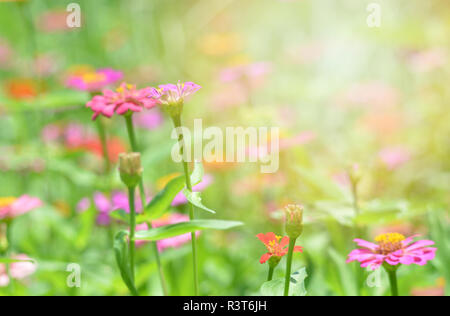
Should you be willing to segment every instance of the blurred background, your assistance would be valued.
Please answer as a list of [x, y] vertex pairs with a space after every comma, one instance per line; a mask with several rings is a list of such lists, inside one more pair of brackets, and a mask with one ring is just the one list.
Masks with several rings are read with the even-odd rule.
[[[203, 203], [218, 212], [215, 216], [197, 212], [199, 217], [241, 220], [246, 226], [231, 231], [202, 233], [198, 239], [200, 250], [200, 293], [210, 295], [258, 295], [268, 269], [258, 261], [266, 248], [254, 235], [271, 231], [283, 235], [283, 206], [289, 203], [305, 204], [305, 229], [297, 243], [305, 248], [304, 253], [294, 255], [294, 270], [305, 266], [308, 274], [305, 284], [308, 295], [387, 295], [388, 283], [383, 272], [380, 287], [370, 287], [363, 283], [368, 274], [355, 263], [345, 264], [347, 254], [356, 247], [352, 241], [356, 236], [370, 240], [381, 232], [395, 231], [407, 235], [420, 234], [437, 242], [437, 258], [424, 267], [410, 266], [399, 269], [400, 293], [443, 295], [450, 279], [449, 256], [450, 152], [450, 63], [450, 2], [443, 0], [358, 1], [306, 0], [131, 0], [30, 1], [0, 1], [0, 196], [33, 195], [45, 202], [43, 207], [14, 220], [14, 249], [38, 261], [36, 273], [12, 287], [0, 287], [0, 295], [120, 295], [128, 293], [115, 265], [111, 238], [121, 223], [98, 223], [99, 209], [92, 203], [89, 212], [80, 212], [80, 201], [102, 194], [107, 199], [123, 187], [115, 171], [105, 178], [101, 147], [90, 112], [85, 106], [90, 94], [65, 87], [67, 75], [81, 69], [112, 68], [124, 72], [124, 81], [143, 87], [180, 81], [193, 81], [203, 87], [184, 108], [184, 125], [191, 127], [195, 118], [203, 118], [203, 126], [276, 126], [280, 128], [280, 169], [274, 174], [261, 174], [258, 164], [204, 163], [209, 182], [203, 187]], [[172, 122], [154, 108], [134, 120], [143, 151], [144, 180], [152, 195], [159, 191], [172, 173], [183, 171], [170, 159]], [[190, 244], [160, 252], [171, 295], [190, 295], [192, 290]], [[138, 285], [146, 294], [160, 294], [155, 263], [148, 244], [138, 249]], [[109, 156], [114, 169], [118, 153], [128, 150], [124, 121], [118, 116], [104, 120], [108, 133]], [[73, 289], [66, 285], [66, 264], [74, 262], [82, 267], [82, 287]], [[68, 28], [66, 6], [73, 1], [81, 6], [81, 28]], [[381, 6], [381, 27], [369, 27], [367, 5], [373, 1]], [[175, 205], [171, 212], [186, 213], [186, 204]], [[357, 170], [357, 191], [350, 180]], [[274, 274], [283, 276], [284, 261]]]

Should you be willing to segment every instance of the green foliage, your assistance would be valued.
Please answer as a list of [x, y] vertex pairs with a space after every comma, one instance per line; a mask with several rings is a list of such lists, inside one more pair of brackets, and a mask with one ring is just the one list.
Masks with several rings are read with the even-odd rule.
[[[289, 296], [306, 296], [307, 293], [304, 282], [308, 275], [305, 267], [304, 267], [291, 274], [290, 283], [290, 287]], [[262, 284], [260, 291], [261, 291], [261, 295], [266, 296], [282, 296], [284, 291], [285, 279], [283, 278], [278, 278], [266, 282]]]

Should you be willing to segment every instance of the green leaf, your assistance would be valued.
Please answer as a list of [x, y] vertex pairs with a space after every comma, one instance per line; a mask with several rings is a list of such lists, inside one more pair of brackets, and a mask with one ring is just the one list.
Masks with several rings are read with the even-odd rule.
[[356, 287], [357, 283], [355, 279], [354, 272], [351, 265], [346, 264], [346, 258], [344, 257], [335, 250], [331, 248], [327, 251], [333, 263], [335, 264], [335, 268], [333, 273], [339, 277], [341, 287], [343, 291], [343, 295], [350, 296], [354, 296], [358, 295], [358, 291]]
[[201, 182], [203, 178], [204, 174], [204, 171], [202, 163], [199, 161], [195, 161], [194, 165], [194, 169], [191, 175], [191, 182], [192, 186], [193, 186]]
[[114, 241], [114, 250], [117, 264], [119, 268], [122, 279], [130, 291], [134, 295], [138, 295], [136, 288], [132, 279], [131, 270], [129, 265], [128, 256], [128, 243], [127, 241], [128, 231], [119, 231], [116, 235]]
[[297, 165], [294, 169], [298, 174], [301, 178], [302, 183], [303, 182], [311, 188], [318, 192], [323, 196], [320, 198], [328, 198], [336, 200], [348, 200], [348, 194], [344, 191], [336, 184], [333, 181], [323, 174], [309, 168], [302, 167]]
[[382, 200], [377, 199], [369, 202], [365, 205], [363, 205], [361, 212], [355, 219], [356, 223], [361, 224], [386, 223], [398, 219], [402, 214], [406, 214], [409, 210], [409, 205], [407, 201], [400, 200], [396, 201]]
[[[304, 281], [307, 276], [306, 268], [302, 268], [297, 271], [291, 274], [289, 292], [289, 296], [306, 296], [307, 292], [304, 285]], [[263, 296], [283, 296], [285, 283], [285, 278], [278, 278], [273, 280], [263, 283], [260, 290]]]
[[201, 193], [199, 192], [192, 192], [187, 189], [187, 188], [183, 188], [183, 193], [190, 203], [197, 207], [206, 211], [214, 214], [216, 213], [214, 210], [210, 209], [202, 204], [201, 199]]
[[111, 217], [118, 220], [123, 221], [128, 224], [129, 222], [129, 215], [126, 211], [122, 209], [117, 209], [119, 210], [115, 210], [109, 213], [110, 217]]
[[19, 262], [23, 262], [36, 263], [36, 261], [32, 259], [21, 259], [5, 258], [0, 258], [0, 263], [6, 264]]
[[[153, 220], [159, 218], [167, 212], [170, 207], [173, 200], [179, 192], [181, 192], [185, 186], [185, 178], [182, 174], [167, 183], [163, 190], [158, 193], [146, 207], [143, 213], [138, 215], [136, 219], [136, 223], [141, 223]], [[191, 182], [193, 186], [201, 182], [204, 174], [204, 170], [201, 162], [196, 161], [194, 165], [194, 169], [191, 175]], [[123, 217], [123, 214], [115, 214], [115, 215]]]
[[162, 191], [159, 192], [146, 207], [144, 212], [138, 215], [136, 219], [137, 223], [141, 223], [161, 217], [169, 208], [172, 202], [175, 197], [183, 188], [185, 184], [184, 176], [179, 176], [169, 181], [169, 182]]
[[89, 240], [92, 235], [91, 233], [95, 223], [96, 214], [96, 210], [92, 207], [89, 208], [89, 209], [85, 211], [80, 214], [81, 227], [77, 230], [77, 235], [74, 244], [80, 250], [85, 248], [88, 244]]
[[210, 229], [219, 230], [225, 230], [239, 226], [243, 225], [243, 223], [237, 221], [215, 220], [190, 220], [192, 221], [178, 223], [174, 224], [151, 229], [146, 231], [138, 231], [135, 236], [135, 240], [142, 240], [155, 241], [164, 239], [192, 232]]
[[49, 110], [63, 108], [67, 108], [75, 106], [82, 107], [89, 99], [89, 94], [85, 92], [76, 91], [70, 90], [62, 90], [60, 91], [54, 91], [40, 95], [38, 98], [31, 100], [23, 100], [19, 101], [11, 99], [5, 100], [5, 105], [10, 111], [17, 112], [23, 111], [40, 109], [45, 110]]

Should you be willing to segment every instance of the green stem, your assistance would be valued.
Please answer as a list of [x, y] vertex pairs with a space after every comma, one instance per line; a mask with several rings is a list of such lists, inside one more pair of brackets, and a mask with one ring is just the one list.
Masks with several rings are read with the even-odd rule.
[[135, 279], [135, 263], [134, 259], [135, 247], [135, 241], [134, 239], [136, 223], [135, 214], [135, 203], [134, 199], [135, 189], [134, 187], [129, 187], [128, 190], [128, 195], [130, 214], [130, 228], [129, 249], [129, 259], [130, 263], [131, 275], [133, 283], [134, 283]]
[[[135, 152], [140, 152], [137, 144], [132, 119], [132, 115], [124, 115], [125, 118], [128, 135], [132, 151]], [[168, 294], [167, 287], [166, 285], [159, 253], [157, 247], [156, 242], [151, 242], [158, 269], [161, 286], [164, 294], [166, 297]], [[146, 199], [144, 187], [142, 177], [139, 183], [139, 190], [142, 208], [143, 211], [146, 206]], [[150, 229], [152, 226], [151, 222], [147, 222]]]
[[[197, 258], [197, 254], [196, 239], [195, 232], [191, 232], [191, 239], [193, 259], [193, 264], [194, 286], [194, 293], [196, 297], [198, 294], [198, 277]], [[187, 189], [192, 192], [192, 186], [189, 171], [188, 163], [183, 159], [183, 168], [185, 176], [186, 186]], [[178, 142], [180, 146], [180, 154], [183, 158], [184, 151], [184, 136], [181, 130], [178, 137]], [[181, 116], [177, 115], [172, 117], [175, 128], [181, 128], [182, 124], [181, 123]], [[192, 204], [188, 202], [189, 212], [189, 217], [191, 221], [195, 218], [194, 213], [194, 208]]]
[[391, 295], [394, 296], [398, 296], [398, 292], [397, 275], [397, 269], [395, 268], [393, 269], [386, 269], [387, 273], [388, 273], [391, 290]]
[[[7, 244], [6, 253], [6, 257], [9, 257], [12, 253], [12, 223], [9, 219], [6, 223], [6, 236]], [[8, 289], [10, 293], [14, 293], [14, 280], [12, 277], [10, 269], [10, 265], [8, 262], [6, 265], [6, 272], [8, 276], [9, 280], [9, 284]]]
[[274, 267], [270, 267], [269, 265], [269, 269], [267, 281], [271, 281], [273, 276], [274, 271]]
[[96, 121], [99, 138], [101, 142], [102, 150], [105, 163], [105, 169], [106, 173], [109, 173], [111, 167], [109, 157], [107, 145], [107, 139], [105, 130], [103, 122], [101, 117], [98, 117]]
[[12, 223], [11, 221], [7, 221], [6, 224], [6, 240], [7, 242], [6, 255], [9, 255], [12, 251]]
[[288, 296], [289, 294], [289, 290], [291, 273], [291, 269], [293, 253], [294, 248], [296, 241], [296, 239], [292, 239], [292, 237], [289, 242], [289, 246], [288, 253], [286, 269], [285, 281], [284, 296]]

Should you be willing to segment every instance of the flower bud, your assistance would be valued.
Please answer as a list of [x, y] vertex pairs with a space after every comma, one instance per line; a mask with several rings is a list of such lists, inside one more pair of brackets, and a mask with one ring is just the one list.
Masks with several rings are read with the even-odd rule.
[[289, 238], [294, 240], [298, 238], [301, 234], [303, 230], [303, 207], [304, 206], [291, 204], [285, 207], [286, 221], [285, 227], [286, 233], [289, 237]]
[[358, 164], [354, 164], [349, 168], [348, 172], [349, 178], [353, 186], [356, 186], [360, 180], [362, 176], [362, 174], [360, 166]]
[[143, 169], [141, 165], [141, 158], [140, 153], [136, 153], [121, 153], [119, 156], [119, 168], [120, 176], [122, 181], [127, 187], [132, 188], [136, 187], [139, 182], [140, 181]]

